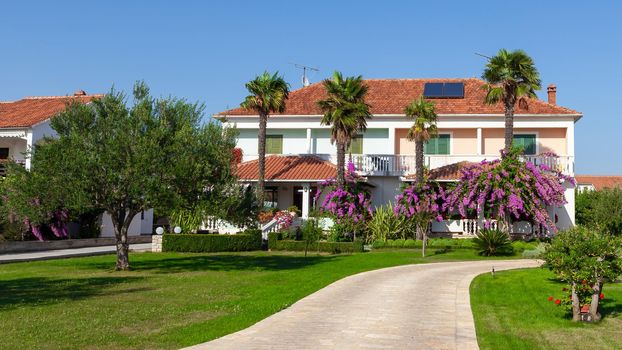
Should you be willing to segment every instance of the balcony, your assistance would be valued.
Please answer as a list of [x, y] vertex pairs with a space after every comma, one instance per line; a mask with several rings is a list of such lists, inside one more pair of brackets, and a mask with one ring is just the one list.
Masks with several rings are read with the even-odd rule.
[[[357, 172], [363, 176], [405, 176], [415, 173], [415, 155], [364, 154], [354, 154], [350, 155], [346, 155], [346, 161], [351, 160]], [[499, 155], [424, 155], [424, 165], [430, 169], [433, 169], [447, 165], [462, 162], [480, 162], [483, 160], [491, 160], [498, 159]], [[550, 157], [552, 156], [523, 156], [524, 159], [537, 165], [544, 164], [551, 168], [559, 171], [566, 175], [574, 176], [574, 157], [568, 156]], [[336, 155], [332, 154], [313, 154], [322, 159], [327, 160], [334, 164], [337, 162]], [[246, 161], [257, 159], [257, 155], [245, 155], [243, 160]]]

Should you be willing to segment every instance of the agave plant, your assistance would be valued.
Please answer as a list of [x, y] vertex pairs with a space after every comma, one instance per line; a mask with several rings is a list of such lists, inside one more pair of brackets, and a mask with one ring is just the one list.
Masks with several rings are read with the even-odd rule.
[[369, 241], [381, 241], [385, 242], [389, 239], [404, 239], [413, 236], [414, 229], [412, 222], [402, 215], [396, 216], [394, 213], [394, 208], [392, 203], [390, 203], [385, 206], [377, 207], [367, 227], [370, 232]]

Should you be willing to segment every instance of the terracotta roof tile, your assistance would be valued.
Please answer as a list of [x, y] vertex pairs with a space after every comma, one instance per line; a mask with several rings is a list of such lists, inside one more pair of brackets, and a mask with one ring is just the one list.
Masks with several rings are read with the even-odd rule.
[[596, 190], [601, 190], [605, 188], [611, 188], [618, 187], [622, 188], [622, 176], [608, 176], [586, 175], [576, 175], [575, 178], [578, 185], [593, 185]]
[[[437, 114], [504, 114], [503, 104], [489, 105], [484, 102], [485, 92], [482, 88], [483, 81], [476, 78], [467, 78], [465, 79], [370, 79], [365, 81], [369, 88], [366, 100], [371, 107], [372, 114], [396, 114], [401, 115], [405, 106], [423, 93], [425, 82], [465, 82], [465, 97], [461, 99], [429, 99], [435, 102]], [[309, 86], [291, 92], [284, 111], [281, 115], [320, 115], [321, 111], [317, 105], [318, 100], [325, 98], [326, 94], [322, 83], [316, 83]], [[537, 99], [528, 99], [527, 108], [517, 105], [516, 114], [565, 114], [576, 115], [582, 113]], [[236, 108], [217, 114], [222, 116], [229, 115], [253, 115], [257, 113], [241, 108]]]
[[56, 114], [64, 110], [67, 104], [71, 101], [77, 100], [83, 103], [87, 103], [96, 98], [104, 96], [102, 95], [85, 95], [83, 96], [56, 96], [34, 97], [28, 97], [17, 101], [5, 102], [0, 102], [0, 128], [26, 127], [30, 127], [50, 118]]
[[[310, 155], [284, 156], [276, 155], [270, 155], [266, 157], [266, 173], [265, 177], [267, 181], [276, 180], [306, 180], [321, 181], [336, 177], [336, 166], [329, 162], [321, 159], [319, 157]], [[238, 165], [237, 171], [237, 175], [240, 180], [245, 180], [256, 181], [258, 178], [258, 160], [251, 160], [253, 161], [244, 162]]]
[[[454, 163], [443, 166], [433, 169], [428, 172], [428, 179], [436, 181], [458, 181], [461, 176], [461, 171], [466, 165], [477, 164], [472, 162], [463, 161], [463, 162]], [[414, 180], [417, 176], [414, 174], [410, 174], [404, 177], [408, 180]]]

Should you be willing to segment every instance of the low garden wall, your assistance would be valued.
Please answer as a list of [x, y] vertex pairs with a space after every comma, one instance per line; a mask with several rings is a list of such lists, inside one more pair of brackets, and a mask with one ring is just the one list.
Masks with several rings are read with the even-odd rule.
[[151, 245], [154, 251], [160, 249], [164, 252], [222, 252], [245, 251], [260, 250], [262, 241], [261, 235], [261, 231], [253, 229], [245, 231], [241, 233], [229, 235], [225, 234], [165, 234], [161, 236], [161, 243], [159, 242], [160, 238], [155, 238]]
[[[40, 251], [90, 247], [115, 245], [117, 240], [113, 237], [107, 237], [105, 238], [96, 238], [74, 239], [47, 241], [6, 241], [0, 243], [0, 254], [15, 253]], [[143, 243], [147, 243], [151, 242], [151, 235], [143, 235], [139, 236], [129, 236], [128, 240], [130, 244]]]

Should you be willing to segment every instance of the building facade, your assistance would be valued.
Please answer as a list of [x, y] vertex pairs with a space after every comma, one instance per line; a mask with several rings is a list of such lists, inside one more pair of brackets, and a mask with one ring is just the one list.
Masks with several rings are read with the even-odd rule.
[[[366, 101], [370, 106], [373, 117], [368, 121], [367, 129], [352, 142], [347, 157], [354, 165], [358, 174], [365, 177], [371, 188], [373, 204], [377, 206], [393, 201], [404, 182], [412, 181], [415, 170], [415, 145], [406, 138], [413, 121], [407, 119], [403, 111], [407, 104], [422, 95], [434, 103], [438, 119], [438, 136], [427, 143], [424, 149], [426, 167], [431, 171], [431, 178], [441, 181], [457, 181], [459, 172], [454, 170], [465, 162], [477, 162], [498, 158], [504, 145], [504, 110], [502, 104], [490, 105], [485, 103], [484, 81], [473, 78], [463, 79], [392, 79], [366, 80], [368, 91]], [[317, 183], [334, 176], [336, 160], [336, 148], [330, 139], [330, 127], [321, 125], [322, 114], [316, 102], [326, 97], [323, 85], [318, 83], [291, 92], [284, 113], [269, 116], [267, 127], [267, 154], [266, 197], [271, 204], [282, 210], [293, 204], [299, 207], [305, 217], [314, 205], [311, 194]], [[583, 116], [579, 112], [556, 105], [556, 87], [551, 85], [548, 89], [549, 100], [528, 99], [516, 106], [514, 125], [515, 143], [524, 146], [526, 159], [536, 163], [544, 163], [574, 177], [574, 124]], [[237, 146], [243, 151], [243, 162], [240, 166], [240, 180], [246, 182], [257, 181], [258, 117], [251, 111], [238, 108], [215, 115], [227, 125], [237, 127], [240, 133]], [[574, 187], [565, 183], [567, 204], [560, 208], [549, 208], [560, 230], [574, 225]], [[465, 230], [465, 222], [447, 222], [434, 225], [433, 229], [442, 232], [458, 233]], [[516, 230], [531, 230], [525, 227]]]

